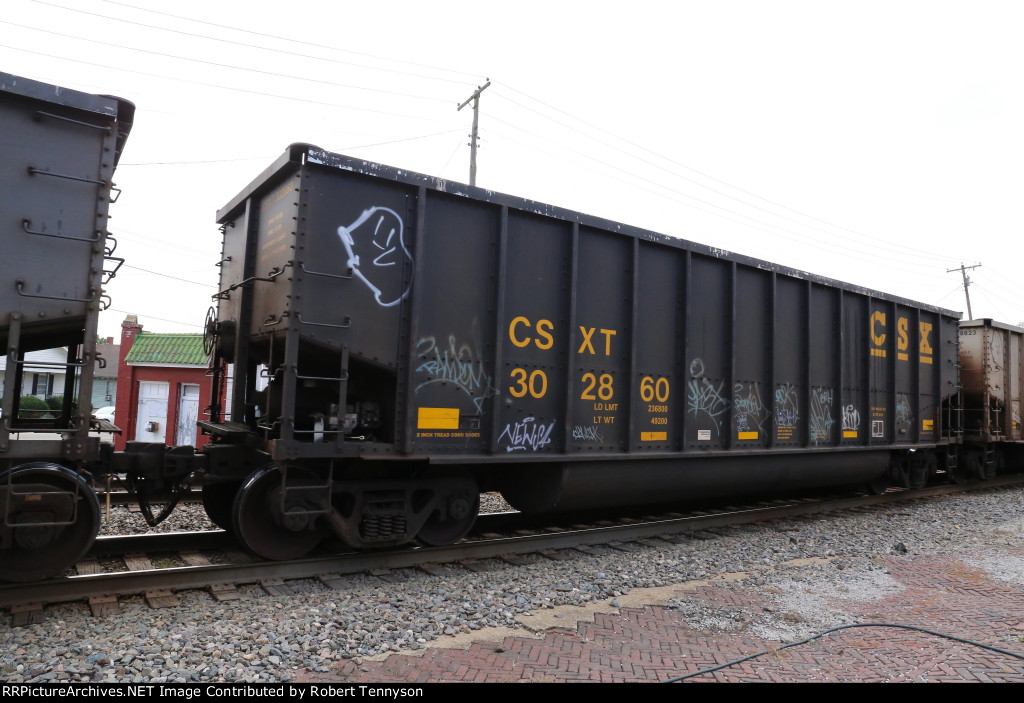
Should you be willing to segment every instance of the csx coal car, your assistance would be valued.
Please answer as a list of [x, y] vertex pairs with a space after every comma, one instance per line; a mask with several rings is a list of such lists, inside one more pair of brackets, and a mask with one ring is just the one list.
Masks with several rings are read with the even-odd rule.
[[[270, 459], [260, 474], [224, 491], [235, 495], [233, 528], [250, 547], [265, 552], [255, 541], [294, 538], [303, 549], [329, 528], [360, 548], [419, 539], [430, 544], [450, 542], [470, 529], [480, 491], [499, 491], [521, 511], [562, 510], [620, 504], [690, 500], [734, 493], [865, 482], [922, 484], [936, 470], [955, 464], [958, 314], [692, 243], [536, 203], [334, 154], [309, 145], [295, 145], [218, 214], [225, 240], [214, 333], [215, 369], [230, 363], [230, 406], [204, 426], [226, 458], [211, 473], [243, 480], [236, 467]], [[271, 539], [263, 497], [247, 511], [247, 492], [274, 495], [278, 535]]]

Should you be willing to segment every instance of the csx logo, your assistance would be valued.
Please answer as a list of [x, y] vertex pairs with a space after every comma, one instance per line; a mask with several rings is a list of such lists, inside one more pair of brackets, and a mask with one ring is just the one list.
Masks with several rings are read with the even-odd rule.
[[[534, 326], [528, 318], [521, 316], [516, 316], [510, 323], [508, 333], [509, 338], [513, 345], [520, 347], [526, 347], [532, 344], [541, 349], [547, 350], [552, 348], [554, 344], [554, 324], [548, 319], [539, 319]], [[599, 355], [602, 351], [605, 356], [611, 356], [613, 338], [617, 335], [617, 330], [600, 328], [587, 327], [579, 326], [581, 343], [577, 351], [578, 354], [584, 354]]]
[[[871, 356], [885, 357], [887, 353], [885, 346], [888, 335], [887, 328], [887, 314], [882, 311], [874, 311], [870, 317]], [[909, 335], [909, 317], [898, 317], [896, 323], [897, 360], [908, 361], [910, 344]], [[919, 356], [921, 363], [933, 364], [933, 350], [930, 337], [933, 327], [933, 323], [919, 322]]]

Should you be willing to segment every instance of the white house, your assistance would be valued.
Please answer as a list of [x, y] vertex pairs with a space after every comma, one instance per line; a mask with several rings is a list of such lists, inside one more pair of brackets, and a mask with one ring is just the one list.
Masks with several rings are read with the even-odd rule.
[[[27, 363], [23, 372], [20, 396], [32, 395], [42, 399], [52, 395], [63, 395], [66, 375], [66, 364], [68, 351], [65, 347], [60, 348], [28, 352], [26, 356]], [[0, 354], [0, 384], [5, 384], [8, 373], [14, 374], [13, 367], [8, 370], [8, 357]]]

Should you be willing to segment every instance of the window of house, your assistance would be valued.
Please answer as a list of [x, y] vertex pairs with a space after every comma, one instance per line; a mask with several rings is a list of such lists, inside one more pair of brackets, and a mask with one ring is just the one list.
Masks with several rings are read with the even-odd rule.
[[34, 373], [32, 381], [32, 395], [43, 397], [49, 396], [53, 394], [54, 374], [38, 373]]

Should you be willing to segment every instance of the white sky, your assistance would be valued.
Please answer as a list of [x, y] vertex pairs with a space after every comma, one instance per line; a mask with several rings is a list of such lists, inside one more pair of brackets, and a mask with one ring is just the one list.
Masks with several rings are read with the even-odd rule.
[[111, 230], [127, 263], [107, 288], [114, 304], [100, 319], [101, 335], [116, 336], [125, 313], [136, 313], [147, 330], [199, 332], [216, 286], [220, 246], [214, 214], [293, 142], [309, 142], [325, 149], [453, 180], [468, 182], [471, 111], [455, 109], [489, 78], [481, 103], [477, 185], [635, 225], [966, 313], [960, 264], [982, 264], [969, 273], [972, 313], [1016, 324], [1024, 320], [1020, 289], [1024, 179], [1024, 2], [1006, 1], [661, 0], [491, 3], [472, 1], [395, 2], [64, 0], [5, 0], [0, 22], [0, 71], [93, 93], [114, 94], [137, 104], [136, 121], [115, 180], [124, 193], [112, 209]]

